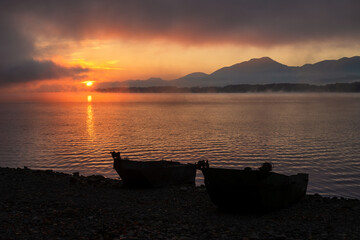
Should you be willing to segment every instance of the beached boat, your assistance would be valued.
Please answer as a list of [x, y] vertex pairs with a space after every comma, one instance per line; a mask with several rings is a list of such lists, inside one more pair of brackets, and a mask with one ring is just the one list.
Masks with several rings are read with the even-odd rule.
[[272, 168], [271, 164], [265, 162], [259, 170], [252, 170], [248, 168], [241, 170], [232, 169], [210, 168], [208, 164], [203, 161], [198, 164], [204, 176], [206, 189], [213, 203], [221, 208], [246, 212], [260, 212], [269, 211], [285, 207], [300, 200], [306, 193], [308, 181], [308, 174], [303, 173], [299, 173], [295, 175], [287, 176], [279, 173], [271, 172]]
[[129, 186], [138, 187], [160, 187], [172, 185], [185, 184], [195, 184], [196, 164], [182, 164], [178, 162], [168, 161], [160, 160], [162, 161], [133, 161], [126, 158], [122, 159], [119, 152], [111, 152], [112, 156], [114, 160], [114, 168], [117, 172], [123, 181], [125, 185]]

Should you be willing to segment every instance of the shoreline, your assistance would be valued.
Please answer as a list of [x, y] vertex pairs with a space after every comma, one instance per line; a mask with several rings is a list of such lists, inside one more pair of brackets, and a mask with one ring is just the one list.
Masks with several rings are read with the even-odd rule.
[[228, 213], [220, 211], [210, 200], [204, 187], [188, 186], [175, 186], [167, 188], [139, 189], [132, 189], [124, 188], [120, 180], [105, 178], [99, 175], [87, 177], [56, 172], [49, 170], [33, 170], [26, 168], [0, 168], [0, 238], [7, 239], [329, 239], [357, 239], [360, 234], [360, 200], [335, 197], [323, 197], [317, 194], [307, 195], [298, 203], [284, 209], [265, 214], [250, 214]]

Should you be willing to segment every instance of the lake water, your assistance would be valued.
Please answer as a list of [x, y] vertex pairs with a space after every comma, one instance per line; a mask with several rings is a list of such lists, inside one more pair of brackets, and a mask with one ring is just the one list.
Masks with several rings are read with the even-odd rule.
[[[275, 171], [287, 174], [305, 172], [310, 174], [308, 193], [360, 198], [360, 94], [107, 94], [102, 96], [92, 93], [92, 102], [83, 101], [61, 101], [45, 98], [35, 98], [31, 101], [5, 102], [0, 103], [0, 167], [27, 167], [35, 169], [51, 169], [62, 172], [71, 173], [78, 171], [83, 175], [99, 174], [113, 178], [119, 178], [112, 168], [111, 150], [120, 151], [122, 155], [134, 160], [174, 160], [186, 163], [193, 163], [205, 158], [210, 161], [210, 166], [229, 168], [259, 167], [265, 160], [273, 163]], [[196, 183], [201, 183], [202, 177], [199, 171]]]

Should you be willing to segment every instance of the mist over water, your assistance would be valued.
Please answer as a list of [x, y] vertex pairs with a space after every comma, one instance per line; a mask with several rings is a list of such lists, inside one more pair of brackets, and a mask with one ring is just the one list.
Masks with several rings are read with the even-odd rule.
[[[134, 160], [171, 160], [192, 163], [204, 158], [210, 160], [210, 166], [229, 168], [259, 167], [265, 160], [274, 164], [274, 171], [286, 174], [305, 172], [310, 174], [308, 192], [339, 196], [360, 198], [360, 94], [122, 94], [108, 94], [107, 101], [97, 103], [96, 96], [92, 96], [92, 102], [74, 102], [38, 101], [31, 103], [0, 103], [0, 167], [27, 167], [37, 169], [51, 169], [62, 172], [70, 173], [78, 171], [83, 175], [99, 174], [113, 178], [119, 178], [112, 168], [111, 150], [120, 151], [122, 155]], [[196, 182], [201, 183], [202, 177], [199, 171]]]

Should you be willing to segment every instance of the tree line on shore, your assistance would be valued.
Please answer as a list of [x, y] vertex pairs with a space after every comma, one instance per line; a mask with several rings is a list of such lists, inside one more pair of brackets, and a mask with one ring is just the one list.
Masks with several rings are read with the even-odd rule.
[[100, 89], [95, 90], [101, 92], [109, 92], [132, 93], [247, 93], [270, 92], [360, 92], [360, 82], [354, 82], [352, 83], [339, 83], [323, 85], [318, 85], [295, 83], [285, 83], [263, 84], [250, 84], [230, 85], [222, 87], [187, 87], [165, 86], [141, 87], [123, 87]]

